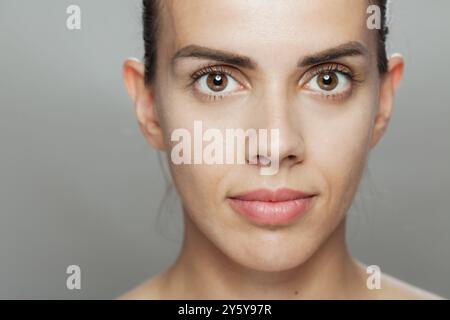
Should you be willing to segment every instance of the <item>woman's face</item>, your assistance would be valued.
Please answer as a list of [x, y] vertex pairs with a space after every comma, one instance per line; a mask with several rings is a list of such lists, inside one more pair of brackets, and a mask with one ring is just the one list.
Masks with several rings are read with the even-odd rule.
[[[276, 271], [289, 269], [307, 260], [332, 233], [342, 221], [351, 204], [364, 170], [368, 152], [378, 139], [374, 133], [374, 123], [383, 101], [382, 82], [377, 70], [377, 53], [376, 30], [369, 30], [366, 23], [368, 2], [359, 0], [347, 1], [323, 0], [247, 1], [237, 0], [217, 1], [201, 0], [179, 1], [165, 1], [161, 15], [161, 36], [158, 43], [158, 60], [155, 84], [151, 88], [151, 107], [160, 128], [160, 148], [167, 152], [171, 172], [187, 216], [201, 232], [225, 254], [239, 264], [262, 271]], [[202, 121], [203, 129], [214, 128], [223, 132], [230, 128], [259, 128], [279, 130], [279, 169], [274, 175], [261, 175], [258, 164], [228, 164], [212, 165], [208, 164], [174, 165], [170, 158], [171, 150], [179, 141], [171, 141], [171, 133], [178, 128], [186, 128], [193, 133], [194, 121]], [[309, 211], [301, 217], [287, 224], [275, 226], [255, 223], [232, 209], [228, 197], [261, 188], [272, 190], [286, 188], [317, 194]], [[221, 53], [221, 57], [203, 56], [212, 51]], [[150, 139], [155, 146], [158, 139], [153, 130]], [[385, 117], [391, 112], [385, 108]]]

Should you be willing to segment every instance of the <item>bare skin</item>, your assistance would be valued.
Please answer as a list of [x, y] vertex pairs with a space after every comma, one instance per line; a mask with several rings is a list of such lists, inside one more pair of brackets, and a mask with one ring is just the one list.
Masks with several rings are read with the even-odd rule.
[[[244, 292], [242, 282], [230, 285], [228, 281], [223, 280], [224, 275], [218, 273], [225, 264], [229, 267], [230, 263], [217, 263], [217, 269], [211, 267], [207, 269], [203, 268], [197, 272], [185, 269], [185, 265], [194, 265], [196, 261], [182, 262], [182, 260], [194, 255], [185, 249], [182, 257], [168, 269], [162, 272], [117, 298], [121, 300], [127, 300], [208, 299], [314, 299], [342, 299], [347, 300], [354, 299], [373, 300], [378, 299], [433, 300], [445, 298], [409, 284], [384, 273], [381, 276], [381, 284], [380, 289], [369, 290], [366, 285], [367, 275], [365, 265], [346, 254], [343, 269], [346, 276], [341, 278], [336, 284], [328, 282], [328, 280], [335, 281], [332, 277], [328, 276], [325, 269], [322, 273], [307, 271], [306, 269], [322, 268], [325, 257], [333, 249], [334, 237], [342, 236], [343, 228], [339, 228], [336, 234], [324, 244], [324, 248], [316, 253], [317, 257], [311, 258], [307, 264], [303, 265], [292, 272], [293, 277], [288, 276], [282, 281], [278, 279], [271, 283], [267, 281], [265, 289], [261, 281], [256, 280], [256, 290], [253, 286], [251, 276], [247, 279], [249, 288], [252, 293]], [[308, 282], [308, 287], [298, 280], [301, 285], [285, 285], [303, 274]], [[203, 279], [196, 284], [194, 281], [186, 281], [186, 279]], [[331, 263], [330, 272], [335, 272], [335, 264]], [[279, 291], [277, 292], [273, 284], [279, 282]], [[238, 277], [231, 276], [226, 280], [232, 280]], [[198, 285], [200, 283], [208, 283], [208, 286]], [[197, 252], [195, 260], [200, 260]], [[240, 281], [247, 275], [243, 275]], [[209, 270], [218, 270], [213, 272]]]
[[[169, 137], [176, 128], [192, 128], [193, 121], [201, 119], [208, 128], [280, 128], [280, 169], [275, 176], [262, 176], [258, 174], [259, 165], [232, 166], [226, 165], [175, 166], [169, 161], [170, 172], [184, 207], [185, 232], [182, 249], [178, 258], [169, 268], [123, 295], [118, 299], [439, 299], [436, 295], [407, 284], [385, 274], [381, 275], [381, 289], [368, 290], [366, 267], [350, 256], [345, 239], [346, 214], [352, 202], [365, 168], [370, 150], [378, 144], [387, 129], [392, 112], [395, 94], [403, 75], [404, 62], [400, 55], [393, 55], [389, 60], [388, 73], [382, 76], [378, 73], [376, 32], [366, 29], [366, 2], [359, 0], [340, 1], [328, 0], [243, 1], [237, 0], [221, 1], [193, 0], [187, 1], [165, 0], [161, 14], [162, 37], [158, 43], [158, 59], [155, 82], [147, 86], [144, 81], [144, 65], [136, 59], [128, 59], [124, 65], [124, 77], [127, 90], [135, 105], [138, 122], [144, 136], [151, 146], [169, 155], [174, 144]], [[317, 193], [317, 201], [307, 215], [287, 226], [272, 228], [254, 224], [233, 212], [226, 199], [231, 195], [261, 187], [272, 189], [285, 187]], [[201, 85], [201, 77], [192, 82], [192, 74], [206, 66], [222, 67], [230, 85], [218, 94]], [[197, 56], [193, 57], [180, 49], [195, 46], [223, 54], [244, 57], [245, 64]], [[317, 86], [315, 80], [321, 66], [333, 69], [338, 65], [348, 71], [333, 70], [340, 85], [330, 91]], [[351, 48], [351, 53], [323, 60], [324, 52], [342, 52], [342, 48]], [[321, 56], [321, 62], [310, 63]]]

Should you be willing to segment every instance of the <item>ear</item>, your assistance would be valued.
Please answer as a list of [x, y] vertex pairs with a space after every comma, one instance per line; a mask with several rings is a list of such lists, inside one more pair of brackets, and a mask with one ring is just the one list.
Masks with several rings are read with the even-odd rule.
[[126, 88], [134, 104], [138, 122], [141, 130], [148, 142], [155, 148], [159, 150], [164, 150], [163, 134], [155, 108], [153, 88], [145, 86], [144, 73], [144, 65], [138, 60], [134, 58], [130, 58], [125, 61], [123, 67], [123, 76]]
[[381, 83], [379, 95], [379, 104], [377, 113], [375, 119], [370, 148], [373, 148], [380, 140], [384, 134], [388, 126], [392, 113], [395, 98], [395, 94], [399, 86], [403, 76], [404, 68], [404, 58], [399, 54], [393, 54], [389, 60], [388, 72], [384, 76]]

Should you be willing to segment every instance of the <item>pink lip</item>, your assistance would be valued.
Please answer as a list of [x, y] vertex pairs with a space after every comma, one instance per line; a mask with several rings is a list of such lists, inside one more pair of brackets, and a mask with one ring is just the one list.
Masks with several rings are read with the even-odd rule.
[[307, 212], [311, 207], [316, 194], [307, 193], [290, 189], [283, 188], [273, 191], [266, 189], [261, 189], [228, 198], [231, 208], [238, 213], [242, 214], [258, 224], [267, 225], [285, 225], [292, 222]]

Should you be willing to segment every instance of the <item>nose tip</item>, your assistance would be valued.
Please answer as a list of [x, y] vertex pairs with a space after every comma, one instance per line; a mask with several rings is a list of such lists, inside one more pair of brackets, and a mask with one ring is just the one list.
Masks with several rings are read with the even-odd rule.
[[[281, 165], [290, 166], [301, 161], [303, 157], [302, 139], [285, 129], [281, 130], [278, 128], [271, 128], [270, 130], [264, 129], [259, 130], [258, 142], [257, 146], [252, 148], [251, 145], [248, 149], [247, 158], [247, 164], [257, 165], [260, 169], [261, 174], [266, 175], [272, 175], [277, 173]], [[261, 134], [261, 132], [265, 133], [269, 132], [271, 135]]]

